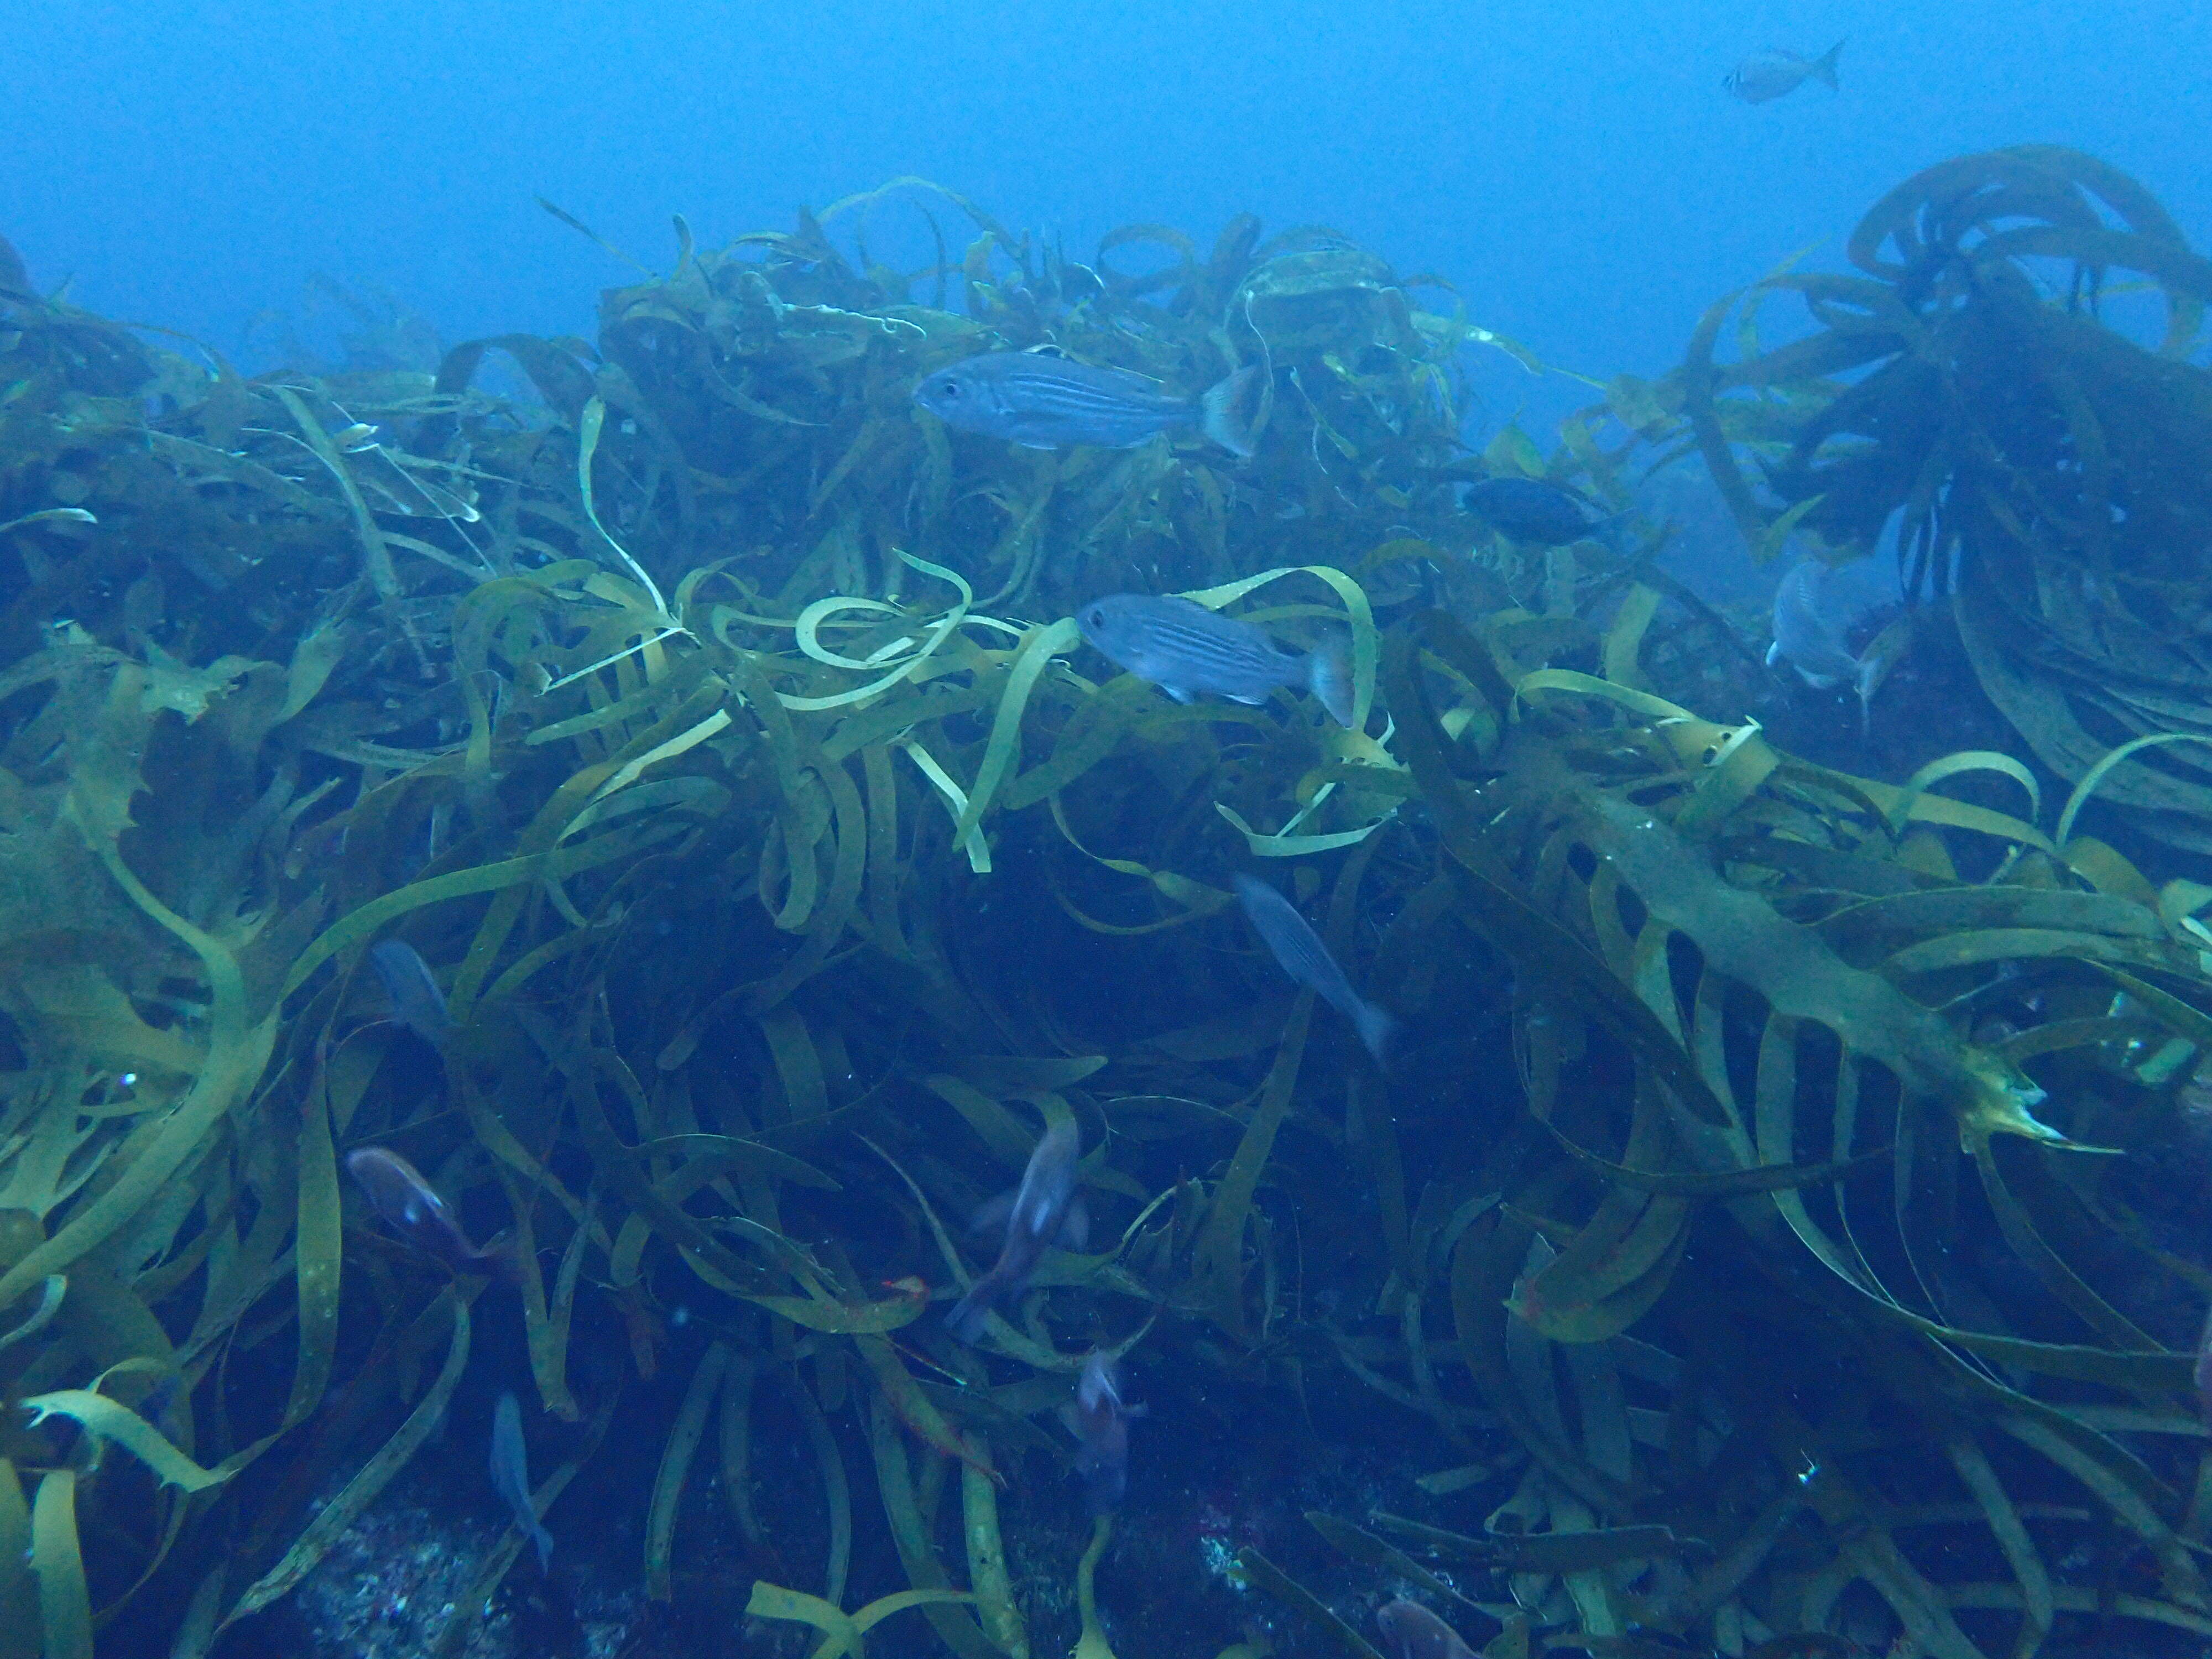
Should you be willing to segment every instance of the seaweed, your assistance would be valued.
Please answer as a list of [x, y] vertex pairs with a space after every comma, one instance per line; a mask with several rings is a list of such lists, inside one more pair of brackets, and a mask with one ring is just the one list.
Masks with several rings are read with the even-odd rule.
[[[1049, 1420], [1095, 1349], [1193, 1410], [1215, 1378], [1284, 1403], [1268, 1431], [1302, 1435], [1317, 1377], [1403, 1418], [1412, 1514], [1310, 1512], [1347, 1573], [1461, 1598], [1499, 1619], [1488, 1651], [1823, 1653], [1865, 1637], [1954, 1659], [2100, 1637], [2114, 1622], [2212, 1632], [2194, 1340], [2210, 1279], [2161, 1229], [2140, 1180], [2212, 1044], [2211, 890], [2187, 873], [2192, 667], [2148, 693], [2034, 607], [2087, 571], [2117, 605], [2189, 588], [2137, 524], [2185, 526], [2195, 403], [2198, 264], [2141, 190], [2082, 157], [2037, 149], [1968, 160], [1911, 182], [1861, 228], [1858, 277], [1784, 276], [1826, 331], [1721, 366], [1717, 309], [1680, 377], [1613, 386], [1547, 455], [1516, 428], [1468, 453], [1463, 351], [1517, 349], [1334, 234], [1128, 228], [1084, 265], [915, 180], [711, 251], [603, 296], [598, 343], [507, 336], [453, 346], [436, 369], [237, 374], [38, 294], [0, 257], [0, 1651], [87, 1652], [101, 1629], [200, 1655], [289, 1594], [417, 1453], [512, 1296], [538, 1400], [568, 1454], [538, 1495], [627, 1459], [653, 1596], [698, 1594], [700, 1452], [708, 1433], [757, 1615], [815, 1625], [826, 1656], [908, 1607], [962, 1659], [1036, 1651], [1072, 1579], [1084, 1653], [1108, 1655], [1114, 1529], [1018, 1538], [1068, 1453]], [[1852, 545], [1907, 507], [1906, 561], [2044, 707], [2132, 704], [2069, 749], [1966, 750], [1885, 779], [1816, 764], [1710, 696], [1746, 641], [1651, 562], [1658, 538], [1516, 547], [1457, 508], [1458, 480], [1516, 470], [1625, 507], [1628, 470], [1706, 459], [1761, 548], [1795, 531]], [[1250, 362], [1267, 388], [1259, 453], [1233, 464], [1195, 441], [1042, 454], [951, 434], [909, 403], [915, 378], [971, 351], [1042, 344], [1196, 390]], [[1349, 730], [1300, 702], [1180, 707], [1082, 654], [1073, 604], [1118, 587], [1174, 587], [1299, 640], [1346, 630], [1358, 696]], [[936, 1316], [980, 1266], [945, 1224], [1018, 1175], [1041, 1121], [1077, 1126], [1096, 1239], [1054, 1251], [972, 1349]], [[1273, 976], [1227, 905], [1231, 874], [1282, 859], [1332, 951], [1410, 1024], [1413, 1058], [1382, 1078]], [[519, 1284], [455, 1273], [371, 1225], [341, 1155], [396, 1144], [483, 1237], [504, 1229]], [[1358, 1595], [1248, 1543], [1240, 1572], [1352, 1651]], [[450, 1015], [434, 1045], [395, 1022], [363, 960], [392, 939], [425, 962]], [[973, 228], [917, 274], [869, 256], [875, 216], [927, 200]], [[2139, 347], [2093, 316], [2112, 266], [2143, 272], [2168, 299], [2163, 346]], [[808, 1479], [766, 1503], [752, 1484], [763, 1412], [795, 1425]], [[441, 1645], [456, 1651], [521, 1542], [507, 1536]], [[490, 352], [519, 364], [534, 400], [476, 387]], [[2029, 283], [2034, 260], [2079, 268], [2057, 296]], [[1984, 396], [2014, 358], [2035, 395]]]
[[[1652, 395], [1674, 404], [1755, 553], [1769, 558], [1794, 531], [1814, 538], [1818, 556], [1839, 561], [1869, 555], [1894, 536], [1905, 591], [1942, 594], [1978, 686], [2038, 762], [2075, 783], [2112, 749], [2149, 733], [2205, 731], [2212, 702], [2198, 623], [2209, 600], [2198, 550], [2212, 530], [2212, 501], [2202, 483], [2212, 459], [2212, 375], [2189, 357], [2212, 293], [2212, 269], [2142, 185], [2104, 162], [2057, 145], [2024, 145], [1953, 160], [1911, 178], [1870, 210], [1848, 241], [1854, 274], [1779, 273], [1711, 307], [1680, 370]], [[2182, 752], [2163, 750], [2118, 768], [2104, 787], [2136, 831], [2204, 851], [2205, 766]], [[1786, 295], [1802, 301], [1812, 331], [1770, 347], [1755, 321], [1765, 300]], [[2130, 273], [2162, 313], [2149, 343], [2106, 314], [2134, 319], [2118, 274]], [[1717, 356], [1732, 316], [1743, 345], [1732, 362]]]

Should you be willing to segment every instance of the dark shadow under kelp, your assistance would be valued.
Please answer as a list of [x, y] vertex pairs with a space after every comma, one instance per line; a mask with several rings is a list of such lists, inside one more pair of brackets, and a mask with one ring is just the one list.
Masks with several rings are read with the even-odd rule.
[[[874, 198], [605, 295], [599, 348], [513, 336], [453, 350], [435, 374], [209, 374], [0, 270], [0, 1654], [250, 1650], [450, 1416], [479, 1425], [512, 1386], [555, 1543], [629, 1568], [665, 1614], [653, 1651], [719, 1650], [745, 1607], [757, 1639], [1015, 1658], [1078, 1634], [1085, 1659], [1229, 1647], [1362, 1651], [1394, 1595], [1425, 1599], [1487, 1653], [2180, 1651], [2212, 1633], [2191, 1352], [2209, 1279], [2129, 1153], [2172, 1159], [2212, 1042], [2208, 889], [2075, 832], [2103, 788], [2124, 827], [2144, 804], [2096, 763], [1969, 753], [1866, 778], [1784, 752], [1742, 713], [1762, 684], [1756, 646], [1657, 567], [1645, 543], [1522, 545], [1462, 514], [1455, 489], [1484, 475], [1543, 476], [1617, 512], [1635, 472], [1700, 445], [1768, 547], [1794, 526], [1842, 538], [1897, 486], [1828, 446], [1887, 374], [1802, 352], [1790, 372], [1618, 382], [1549, 458], [1511, 428], [1471, 457], [1458, 439], [1468, 344], [1504, 343], [1419, 307], [1374, 257], [1319, 232], [1272, 242], [1240, 222], [1209, 252], [1156, 228], [1110, 237], [1090, 267], [1019, 241], [957, 199], [977, 234], [917, 280], [823, 227], [861, 225]], [[2044, 213], [2070, 240], [1982, 241], [1928, 270], [1996, 304], [2104, 454], [2191, 453], [2193, 380], [2008, 275], [2029, 258], [2135, 262], [2182, 298], [2197, 266], [2170, 238], [2155, 258], [2071, 209], [2080, 187], [2148, 223], [2139, 190], [2077, 156], [1963, 164], [1946, 185], [2030, 167], [1992, 211]], [[1257, 364], [1266, 396], [1249, 463], [1158, 437], [1127, 451], [1029, 452], [948, 433], [908, 398], [918, 377], [964, 354], [1048, 343], [1194, 392]], [[1193, 591], [1306, 645], [1349, 640], [1352, 721], [1309, 701], [1182, 706], [1108, 677], [1066, 615], [1115, 589]], [[963, 1220], [1073, 1127], [1088, 1243], [1043, 1253], [973, 1347], [941, 1317], [987, 1262]], [[1382, 1073], [1310, 990], [1286, 994], [1233, 903], [1256, 858], [1361, 993], [1404, 1019]], [[1955, 436], [1938, 518], [1911, 546], [1978, 577], [1969, 514], [2075, 558], [2066, 502]], [[1119, 1355], [1132, 1429], [1131, 1523], [1086, 1534], [1059, 1412], [1094, 1353]], [[390, 1147], [433, 1182], [521, 1285], [462, 1274], [386, 1229], [341, 1176], [343, 1159]], [[369, 952], [419, 953], [444, 995], [430, 1040], [393, 1021]], [[422, 1650], [464, 1651], [526, 1543], [513, 1528]], [[541, 404], [471, 389], [486, 352], [506, 353]], [[2078, 556], [2124, 580], [2186, 581], [2114, 544]], [[2139, 374], [2170, 396], [2099, 402], [2081, 364]], [[2008, 659], [2017, 682], [2084, 695], [2044, 659]]]

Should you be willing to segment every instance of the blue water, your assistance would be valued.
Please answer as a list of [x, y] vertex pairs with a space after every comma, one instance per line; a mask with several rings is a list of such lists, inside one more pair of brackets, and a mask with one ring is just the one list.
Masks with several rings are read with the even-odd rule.
[[[1667, 368], [1706, 303], [1808, 245], [1830, 262], [1861, 211], [1914, 169], [1978, 148], [2032, 140], [2077, 145], [2137, 174], [2201, 244], [2212, 231], [2212, 182], [2203, 170], [2212, 11], [2178, 3], [1111, 3], [713, 4], [530, 0], [290, 5], [151, 0], [40, 5], [0, 5], [9, 72], [0, 119], [0, 224], [46, 286], [70, 277], [81, 304], [191, 331], [232, 350], [258, 313], [300, 311], [309, 271], [388, 289], [451, 340], [495, 331], [587, 331], [596, 291], [632, 274], [532, 204], [547, 195], [658, 270], [673, 264], [672, 212], [711, 245], [904, 173], [923, 173], [974, 197], [1011, 225], [1057, 232], [1077, 255], [1118, 222], [1157, 220], [1208, 238], [1233, 213], [1335, 226], [1398, 265], [1451, 277], [1478, 318], [1589, 374]], [[1840, 96], [1814, 85], [1756, 108], [1729, 99], [1719, 81], [1738, 57], [1771, 45], [1814, 53], [1845, 35]]]

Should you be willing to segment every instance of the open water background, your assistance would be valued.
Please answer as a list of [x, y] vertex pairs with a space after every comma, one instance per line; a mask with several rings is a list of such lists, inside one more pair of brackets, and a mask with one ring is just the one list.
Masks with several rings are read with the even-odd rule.
[[[309, 271], [388, 289], [451, 340], [507, 330], [586, 332], [596, 292], [629, 273], [532, 204], [545, 194], [659, 270], [674, 262], [668, 216], [682, 211], [707, 245], [910, 172], [970, 194], [1011, 225], [1059, 232], [1079, 257], [1115, 224], [1157, 220], [1208, 237], [1235, 212], [1334, 226], [1398, 264], [1451, 277], [1479, 319], [1586, 373], [1658, 372], [1674, 362], [1702, 307], [1808, 245], [1830, 262], [1863, 209], [1919, 167], [1992, 144], [2037, 140], [2077, 145], [2137, 174], [2201, 243], [2212, 234], [2212, 179], [2206, 176], [2212, 9], [2174, 0], [1935, 0], [1912, 6], [1831, 0], [1456, 1], [927, 0], [777, 5], [695, 0], [307, 0], [285, 5], [204, 0], [0, 2], [0, 224], [48, 286], [71, 276], [81, 304], [191, 331], [231, 349], [257, 314], [298, 308]], [[1755, 108], [1730, 99], [1720, 78], [1742, 54], [1775, 45], [1814, 55], [1845, 36], [1839, 97], [1816, 85]], [[1577, 399], [1529, 386], [1504, 392], [1540, 416]]]

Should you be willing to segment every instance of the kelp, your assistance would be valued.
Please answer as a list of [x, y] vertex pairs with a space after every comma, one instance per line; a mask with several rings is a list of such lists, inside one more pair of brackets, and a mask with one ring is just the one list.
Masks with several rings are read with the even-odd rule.
[[[1498, 1613], [1493, 1650], [1814, 1652], [1872, 1618], [1904, 1653], [2028, 1655], [2112, 1620], [2200, 1629], [2205, 1466], [2190, 1376], [2205, 1278], [2159, 1234], [2123, 1154], [2158, 1145], [2212, 1041], [2204, 887], [2130, 833], [2149, 767], [2186, 779], [2185, 732], [2097, 724], [2081, 764], [1972, 749], [1888, 779], [1846, 775], [1679, 690], [1745, 641], [1635, 547], [1516, 548], [1457, 510], [1456, 482], [1499, 470], [1559, 477], [1625, 506], [1628, 458], [1571, 422], [1549, 457], [1516, 427], [1468, 455], [1463, 349], [1515, 349], [1331, 234], [1116, 232], [1087, 265], [907, 180], [717, 251], [604, 295], [597, 345], [507, 336], [455, 347], [434, 374], [239, 375], [32, 292], [0, 259], [0, 1644], [77, 1653], [116, 1622], [193, 1655], [294, 1589], [410, 1463], [456, 1392], [485, 1297], [518, 1297], [537, 1403], [575, 1436], [540, 1502], [605, 1459], [632, 1459], [647, 1589], [680, 1601], [707, 1433], [763, 1617], [814, 1624], [829, 1659], [907, 1607], [962, 1659], [1004, 1659], [1048, 1638], [1009, 1532], [1066, 1454], [1049, 1418], [1093, 1348], [1132, 1358], [1164, 1407], [1136, 1437], [1135, 1490], [1176, 1396], [1220, 1372], [1290, 1395], [1324, 1365], [1406, 1415], [1426, 1512], [1313, 1515], [1346, 1566]], [[1860, 288], [1791, 279], [1856, 343], [1749, 353], [1610, 396], [1635, 448], [1704, 447], [1757, 539], [1786, 526], [1841, 539], [1901, 477], [1942, 462], [1914, 549], [1958, 574], [1954, 607], [2016, 556], [1973, 539], [2080, 518], [2012, 451], [1887, 420], [1993, 328], [2066, 346], [2069, 442], [2130, 454], [2110, 389], [2156, 382], [2150, 415], [2182, 422], [2197, 371], [2118, 335], [2004, 276], [2053, 258], [2148, 272], [2190, 326], [2194, 258], [2115, 174], [2042, 150], [1924, 179], [1878, 213]], [[1267, 386], [1259, 453], [1237, 463], [1194, 440], [1042, 454], [951, 434], [908, 402], [916, 378], [969, 351], [1042, 345], [1196, 391], [1250, 363]], [[1358, 693], [1349, 730], [1300, 701], [1180, 707], [1082, 650], [1073, 605], [1115, 588], [1178, 589], [1302, 645], [1346, 634]], [[1041, 1121], [1077, 1126], [1092, 1243], [1054, 1252], [970, 1350], [936, 1316], [986, 1262], [947, 1225], [1018, 1177]], [[1307, 993], [1291, 999], [1226, 902], [1232, 873], [1271, 859], [1355, 981], [1408, 1019], [1414, 1058], [1382, 1076]], [[398, 1139], [480, 1237], [507, 1231], [520, 1285], [459, 1279], [380, 1231], [339, 1173], [345, 1152]], [[427, 963], [453, 1021], [434, 1048], [393, 1024], [362, 958], [392, 938]], [[867, 252], [882, 214], [932, 198], [975, 234], [905, 276]], [[1366, 1656], [1343, 1602], [1246, 1549], [1244, 1577]], [[1101, 1654], [1115, 1589], [1103, 1524], [1073, 1565], [1085, 1651]], [[780, 1411], [811, 1462], [805, 1494], [754, 1491], [757, 1437]], [[1911, 456], [1861, 468], [1789, 421], [1874, 419]], [[2136, 583], [2133, 495], [2100, 571]], [[535, 398], [477, 387], [491, 353], [516, 364]], [[848, 1585], [902, 1572], [911, 1587], [843, 1613]], [[471, 1619], [515, 1558], [513, 1535], [484, 1563]], [[2121, 696], [2100, 668], [2063, 695]]]
[[[2191, 356], [2212, 290], [2212, 263], [2190, 249], [2175, 223], [2140, 184], [2106, 163], [2057, 145], [2021, 145], [1942, 163], [1905, 182], [1868, 212], [1848, 240], [1851, 274], [1780, 273], [1718, 302], [1705, 314], [1682, 368], [1651, 392], [1660, 442], [1681, 431], [1701, 453], [1754, 553], [1771, 557], [1796, 530], [1835, 562], [1873, 554], [1893, 537], [1905, 592], [1940, 594], [1975, 680], [2029, 755], [2069, 783], [2134, 738], [2212, 729], [2212, 669], [2197, 623], [2212, 598], [2195, 551], [2212, 532], [2212, 376]], [[2119, 767], [2103, 787], [2133, 829], [2201, 851], [2211, 797], [2201, 761], [2164, 749]], [[1757, 319], [1766, 300], [1801, 301], [1810, 331], [1768, 345]], [[1739, 349], [1723, 358], [1733, 318]]]

